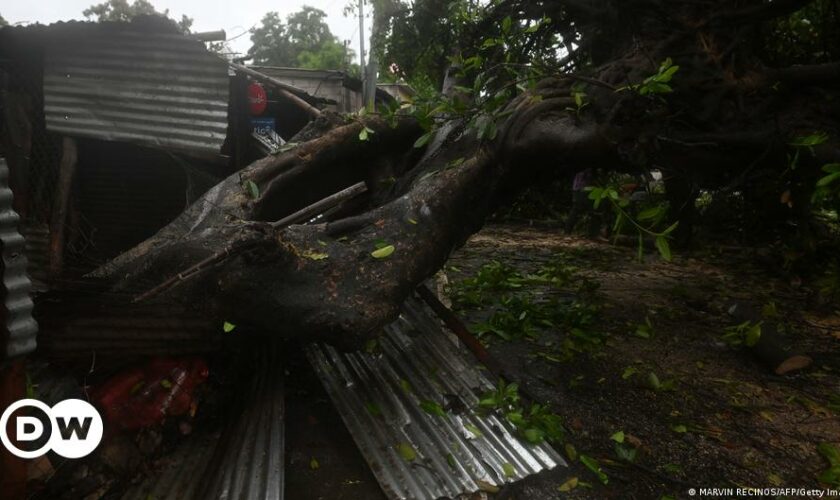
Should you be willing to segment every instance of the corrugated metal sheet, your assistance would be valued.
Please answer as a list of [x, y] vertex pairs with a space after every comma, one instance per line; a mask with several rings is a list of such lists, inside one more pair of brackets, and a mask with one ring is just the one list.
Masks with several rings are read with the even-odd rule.
[[12, 208], [13, 193], [8, 187], [9, 171], [5, 159], [0, 158], [0, 247], [2, 251], [2, 282], [3, 314], [4, 324], [0, 336], [0, 360], [27, 354], [35, 349], [38, 326], [32, 316], [33, 303], [30, 297], [31, 283], [26, 273], [27, 261], [25, 254], [25, 240], [18, 231], [19, 216]]
[[170, 454], [161, 458], [155, 469], [144, 473], [145, 479], [138, 484], [130, 488], [128, 492], [122, 496], [122, 500], [184, 500], [197, 499], [196, 493], [204, 479], [203, 474], [209, 462], [219, 438], [218, 434], [205, 434], [189, 437]]
[[284, 368], [279, 355], [279, 346], [275, 339], [267, 339], [258, 347], [253, 368], [254, 378], [242, 389], [246, 394], [244, 404], [234, 403], [234, 408], [243, 408], [237, 419], [225, 428], [225, 432], [204, 475], [203, 485], [195, 498], [203, 500], [284, 500], [285, 438], [285, 413]]
[[[495, 389], [472, 357], [442, 330], [438, 321], [415, 299], [408, 299], [399, 319], [385, 328], [385, 333], [379, 340], [380, 353], [360, 352], [345, 354], [325, 345], [307, 347], [307, 356], [384, 491], [391, 499], [423, 499], [450, 498], [492, 488], [565, 463], [549, 444], [531, 445], [519, 440], [509, 422], [493, 414], [479, 414], [476, 410], [480, 395]], [[431, 400], [446, 409], [446, 416], [432, 415], [421, 408], [420, 403]], [[417, 457], [407, 461], [413, 450]]]
[[44, 102], [47, 130], [65, 135], [135, 143], [149, 146], [218, 155], [226, 136], [229, 89], [227, 63], [206, 50], [202, 43], [179, 35], [129, 31], [130, 24], [123, 31], [99, 30], [94, 26], [67, 36], [50, 37], [45, 45]]
[[40, 349], [49, 359], [88, 358], [92, 355], [103, 356], [129, 356], [182, 355], [206, 353], [220, 348], [222, 341], [222, 326], [194, 312], [187, 311], [180, 307], [160, 304], [117, 305], [99, 302], [63, 301], [54, 298], [39, 303], [36, 313], [41, 322]]

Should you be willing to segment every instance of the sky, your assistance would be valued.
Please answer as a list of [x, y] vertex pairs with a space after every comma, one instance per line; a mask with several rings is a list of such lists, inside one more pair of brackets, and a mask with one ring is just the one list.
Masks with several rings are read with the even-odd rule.
[[[344, 8], [351, 0], [149, 0], [159, 12], [168, 9], [171, 18], [180, 19], [183, 14], [194, 19], [192, 31], [197, 32], [224, 29], [232, 49], [236, 52], [246, 53], [251, 44], [249, 34], [241, 34], [258, 25], [264, 14], [270, 11], [277, 11], [282, 19], [306, 5], [321, 9], [328, 14], [327, 21], [331, 30], [341, 41], [351, 40], [351, 47], [358, 56], [359, 50], [359, 25], [357, 17], [343, 17]], [[101, 3], [105, 0], [0, 0], [0, 14], [10, 24], [39, 22], [45, 24], [73, 19], [84, 20], [82, 11], [94, 4]], [[366, 43], [368, 47], [370, 18], [365, 20]]]

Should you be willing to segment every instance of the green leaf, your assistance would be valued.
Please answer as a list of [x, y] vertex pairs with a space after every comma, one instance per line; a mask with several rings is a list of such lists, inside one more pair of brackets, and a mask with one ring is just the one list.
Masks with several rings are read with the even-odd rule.
[[427, 413], [442, 417], [446, 417], [446, 413], [442, 407], [437, 403], [433, 401], [427, 400], [420, 403], [420, 407]]
[[506, 477], [511, 478], [515, 477], [516, 475], [516, 471], [514, 467], [511, 463], [506, 463], [502, 464], [503, 471]]
[[457, 469], [457, 463], [452, 453], [447, 453], [445, 456], [448, 466], [453, 469]]
[[503, 19], [502, 24], [502, 32], [507, 34], [508, 32], [509, 34], [512, 24], [512, 20], [510, 16], [508, 16]]
[[822, 131], [817, 131], [812, 134], [804, 136], [800, 136], [793, 139], [788, 144], [795, 147], [811, 147], [825, 143], [829, 138], [828, 134]]
[[424, 134], [417, 139], [414, 143], [414, 148], [420, 148], [427, 144], [431, 137], [432, 137], [433, 133], [432, 131], [431, 131]]
[[405, 461], [410, 462], [414, 461], [416, 458], [416, 452], [410, 444], [403, 442], [398, 445], [397, 448], [400, 455]]
[[829, 463], [833, 467], [840, 467], [840, 449], [829, 443], [824, 443], [818, 444], [817, 449], [818, 453], [824, 457]]
[[236, 325], [232, 323], [225, 321], [223, 324], [223, 330], [225, 333], [229, 333], [233, 331], [236, 327]]
[[761, 334], [761, 322], [759, 322], [749, 328], [746, 333], [744, 341], [744, 345], [751, 347], [756, 345], [760, 338]]
[[617, 443], [616, 443], [614, 448], [617, 456], [621, 460], [631, 463], [635, 461], [637, 453], [636, 449]]
[[309, 464], [311, 470], [315, 470], [319, 469], [320, 465], [317, 459], [313, 457], [312, 457]]
[[378, 405], [374, 403], [370, 402], [369, 402], [365, 404], [365, 406], [368, 412], [372, 415], [377, 417], [382, 415], [382, 412]]
[[670, 261], [672, 257], [670, 247], [666, 237], [660, 235], [655, 238], [655, 245], [660, 254], [665, 261]]
[[655, 390], [660, 390], [662, 386], [662, 385], [657, 375], [653, 372], [649, 372], [648, 377], [648, 383], [651, 388]]
[[593, 458], [586, 455], [580, 455], [580, 461], [591, 471], [596, 474], [599, 480], [604, 484], [608, 484], [608, 477], [603, 471], [600, 467], [598, 461]]
[[840, 172], [837, 172], [830, 174], [819, 179], [816, 184], [817, 187], [824, 187], [832, 184], [835, 180], [840, 179]]
[[403, 379], [400, 380], [400, 385], [402, 389], [405, 393], [411, 393], [413, 392], [411, 384], [407, 380]]
[[386, 245], [372, 252], [371, 251], [371, 256], [377, 259], [383, 259], [388, 257], [394, 253], [395, 249], [394, 245]]
[[539, 443], [543, 441], [545, 436], [544, 432], [539, 429], [533, 428], [529, 428], [525, 430], [524, 429], [523, 434], [524, 438], [531, 444], [535, 444]]
[[686, 433], [688, 430], [686, 426], [681, 424], [677, 424], [679, 425], [673, 425], [671, 428], [672, 431], [678, 433]]
[[475, 426], [475, 425], [468, 423], [464, 425], [465, 428], [476, 437], [481, 437], [483, 434], [480, 429]]
[[259, 198], [260, 193], [259, 188], [256, 183], [251, 180], [245, 180], [242, 185], [248, 195], [251, 199], [255, 199]]
[[373, 131], [367, 127], [363, 127], [358, 136], [360, 141], [367, 141], [369, 138], [369, 134], [373, 134]]
[[558, 487], [558, 491], [563, 492], [568, 492], [572, 490], [578, 486], [579, 482], [578, 477], [572, 477], [566, 481]]
[[638, 372], [638, 370], [633, 366], [629, 366], [627, 367], [626, 367], [622, 375], [622, 379], [626, 380], [627, 379]]
[[330, 256], [327, 253], [311, 251], [306, 251], [301, 253], [301, 257], [302, 256], [308, 259], [316, 261], [326, 259]]
[[571, 462], [577, 461], [578, 455], [576, 448], [571, 443], [567, 443], [564, 448], [567, 456]]
[[612, 440], [618, 443], [623, 443], [624, 441], [625, 435], [623, 431], [617, 431], [609, 438]]

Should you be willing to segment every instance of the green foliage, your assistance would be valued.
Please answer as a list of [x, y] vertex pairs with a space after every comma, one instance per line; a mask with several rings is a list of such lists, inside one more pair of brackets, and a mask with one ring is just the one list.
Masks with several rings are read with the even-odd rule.
[[162, 16], [168, 20], [179, 30], [184, 33], [189, 33], [193, 22], [192, 18], [183, 15], [180, 21], [176, 21], [169, 18], [169, 10], [167, 9], [162, 12], [157, 11], [151, 3], [147, 0], [134, 0], [131, 4], [126, 0], [108, 0], [100, 4], [95, 4], [83, 11], [83, 15], [89, 20], [94, 19], [99, 22], [129, 22], [137, 16], [146, 15]]
[[[540, 352], [544, 358], [553, 361], [569, 359], [574, 353], [587, 351], [602, 345], [606, 334], [597, 324], [599, 308], [594, 294], [598, 284], [576, 275], [576, 269], [561, 256], [544, 264], [531, 273], [522, 273], [509, 266], [494, 261], [480, 268], [476, 275], [451, 283], [449, 292], [457, 308], [485, 308], [486, 319], [472, 325], [471, 330], [480, 338], [491, 336], [507, 341], [522, 339], [534, 339], [546, 330], [556, 330], [566, 333], [556, 352]], [[549, 291], [571, 286], [575, 289], [576, 298], [571, 300]]]
[[482, 396], [478, 404], [481, 408], [500, 412], [517, 430], [521, 437], [530, 443], [537, 444], [547, 440], [553, 443], [561, 443], [565, 435], [565, 431], [562, 425], [562, 419], [557, 415], [551, 412], [547, 406], [533, 403], [526, 410], [522, 405], [518, 390], [518, 385], [514, 383], [508, 384], [500, 380], [496, 390]]
[[630, 204], [630, 193], [620, 194], [617, 186], [609, 185], [605, 187], [595, 186], [588, 187], [589, 199], [593, 201], [593, 205], [596, 211], [605, 200], [610, 204], [615, 217], [613, 228], [613, 233], [615, 237], [621, 234], [623, 229], [628, 225], [633, 228], [638, 239], [637, 254], [640, 260], [643, 256], [644, 249], [643, 240], [644, 236], [653, 237], [655, 246], [663, 259], [670, 261], [672, 257], [670, 246], [668, 239], [678, 225], [678, 221], [663, 229], [657, 229], [664, 220], [667, 213], [667, 205], [663, 203], [656, 204], [645, 209], [634, 216], [628, 211]]
[[836, 487], [840, 487], [840, 449], [829, 443], [820, 443], [817, 448], [818, 453], [824, 457], [829, 464], [829, 468], [823, 471], [819, 476], [820, 482], [836, 488]]
[[353, 53], [341, 43], [331, 32], [325, 20], [326, 12], [305, 5], [300, 11], [290, 14], [284, 23], [277, 12], [269, 12], [262, 18], [260, 26], [254, 29], [251, 38], [253, 44], [248, 53], [253, 59], [255, 64], [290, 67], [299, 67], [313, 69], [341, 69], [346, 67], [353, 58]]
[[251, 199], [255, 199], [259, 198], [260, 194], [259, 188], [257, 184], [251, 180], [246, 180], [242, 183], [242, 187]]
[[802, 9], [786, 17], [770, 20], [763, 28], [764, 35], [763, 48], [769, 66], [782, 67], [794, 64], [812, 64], [835, 61], [840, 54], [840, 33], [836, 28], [840, 23], [840, 11], [836, 6], [836, 0], [818, 0], [810, 2], [805, 2]]
[[626, 86], [619, 89], [620, 90], [632, 89], [642, 96], [669, 93], [673, 92], [673, 88], [669, 85], [675, 73], [679, 70], [679, 66], [673, 64], [673, 60], [669, 57], [662, 62], [656, 74], [650, 76], [644, 79], [642, 83]]
[[732, 347], [739, 347], [743, 346], [752, 347], [759, 341], [761, 334], [761, 329], [762, 321], [754, 323], [750, 321], [746, 321], [740, 324], [732, 326], [726, 328], [721, 338], [723, 340]]
[[606, 485], [608, 482], [608, 477], [606, 473], [601, 469], [599, 462], [595, 459], [586, 455], [581, 454], [580, 457], [580, 461], [592, 472], [598, 477], [599, 481]]

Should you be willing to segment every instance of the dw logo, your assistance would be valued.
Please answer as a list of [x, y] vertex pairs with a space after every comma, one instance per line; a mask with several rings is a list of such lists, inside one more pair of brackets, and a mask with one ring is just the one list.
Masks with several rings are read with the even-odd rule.
[[61, 456], [68, 458], [81, 458], [93, 452], [99, 444], [103, 435], [103, 424], [101, 416], [95, 408], [85, 401], [77, 399], [62, 400], [51, 408], [43, 402], [32, 399], [23, 399], [12, 404], [5, 410], [0, 418], [0, 440], [10, 452], [20, 458], [29, 459], [41, 456], [51, 450]]

